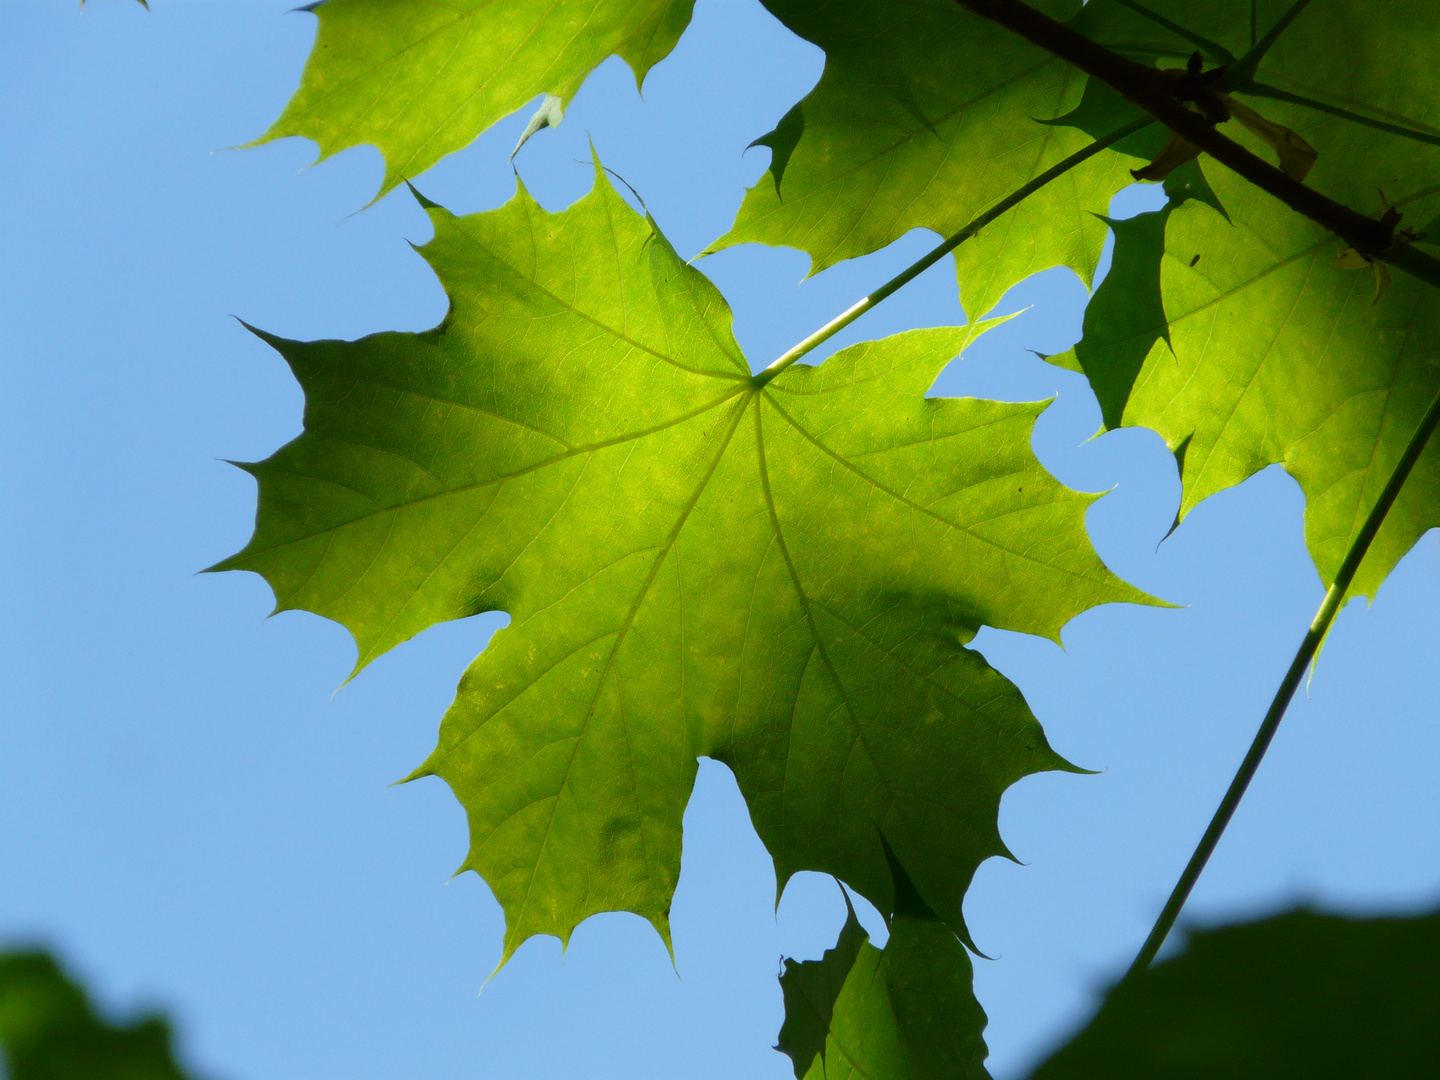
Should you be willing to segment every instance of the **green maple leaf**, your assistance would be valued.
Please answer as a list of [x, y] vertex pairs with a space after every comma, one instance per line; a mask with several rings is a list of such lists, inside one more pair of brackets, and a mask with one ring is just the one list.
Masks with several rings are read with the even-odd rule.
[[770, 382], [751, 376], [718, 292], [615, 194], [598, 167], [595, 189], [564, 213], [548, 214], [522, 190], [503, 208], [459, 219], [430, 204], [436, 237], [421, 250], [447, 288], [452, 310], [434, 331], [309, 344], [272, 339], [307, 392], [305, 434], [251, 470], [261, 484], [257, 531], [246, 549], [220, 566], [263, 573], [283, 609], [304, 608], [346, 624], [359, 644], [359, 666], [436, 622], [499, 609], [513, 619], [465, 673], [434, 752], [417, 773], [443, 776], [467, 810], [473, 844], [465, 866], [484, 875], [507, 913], [506, 955], [535, 932], [561, 936], [596, 911], [633, 910], [668, 936], [667, 914], [680, 863], [681, 819], [701, 754], [731, 767], [783, 883], [798, 869], [831, 871], [887, 911], [893, 901], [878, 828], [906, 860], [929, 904], [960, 928], [959, 902], [979, 861], [1004, 851], [995, 824], [1000, 793], [1029, 772], [1070, 767], [1050, 749], [1018, 690], [963, 644], [984, 624], [1055, 637], [1072, 615], [1101, 602], [1148, 600], [1106, 571], [1084, 536], [1083, 514], [1095, 497], [1064, 489], [1030, 453], [1031, 425], [1046, 405], [925, 398], [934, 377], [977, 333], [964, 327], [921, 330], [848, 348], [818, 367], [792, 366]]
[[70, 980], [46, 952], [16, 952], [0, 955], [0, 1044], [4, 1053], [5, 1075], [11, 1080], [183, 1080], [186, 1075], [174, 1061], [169, 1027], [161, 1017], [147, 1016], [127, 1025], [112, 1025], [96, 1015], [83, 989]]
[[1140, 978], [1112, 989], [1092, 1022], [1033, 1073], [1030, 1080], [1214, 1080], [1273, 1080], [1282, 1076], [1321, 1080], [1431, 1076], [1440, 1057], [1440, 994], [1434, 974], [1440, 966], [1440, 913], [1408, 918], [1357, 919], [1298, 910], [1256, 922], [1194, 933], [1184, 954], [1155, 965]]
[[[751, 241], [798, 246], [812, 255], [814, 270], [880, 248], [917, 226], [952, 234], [987, 207], [1088, 142], [1077, 131], [1033, 123], [1068, 110], [1086, 80], [1066, 65], [946, 0], [926, 0], [897, 9], [871, 0], [850, 0], [839, 8], [773, 0], [767, 5], [789, 28], [826, 49], [828, 66], [820, 85], [761, 141], [775, 152], [771, 173], [748, 196], [734, 228], [715, 248]], [[480, 0], [440, 6], [428, 0], [331, 0], [315, 8], [321, 27], [299, 89], [261, 141], [299, 134], [319, 143], [321, 158], [362, 142], [378, 146], [387, 164], [381, 194], [471, 142], [481, 131], [542, 93], [567, 101], [590, 71], [611, 54], [627, 59], [639, 79], [672, 49], [689, 20], [693, 0], [523, 4], [499, 18]], [[974, 315], [990, 310], [1008, 288], [1031, 273], [1055, 265], [1070, 265], [1088, 284], [1105, 237], [1104, 226], [1089, 213], [1102, 211], [1136, 160], [1109, 152], [1085, 163], [1012, 210], [956, 255], [966, 307]], [[1061, 18], [1079, 11], [1077, 0], [1053, 0], [1044, 6]]]
[[[951, 0], [923, 0], [899, 5], [860, 0], [818, 6], [798, 0], [766, 0], [766, 5], [789, 29], [825, 50], [826, 66], [819, 85], [758, 142], [772, 149], [771, 169], [748, 193], [732, 228], [711, 250], [747, 242], [797, 247], [811, 255], [813, 273], [847, 258], [878, 250], [916, 227], [951, 236], [984, 210], [1091, 141], [1077, 130], [1036, 123], [1066, 113], [1078, 102], [1086, 80], [1080, 72], [997, 25], [963, 10]], [[1091, 212], [1104, 212], [1113, 193], [1129, 181], [1128, 168], [1140, 163], [1127, 155], [1103, 152], [1026, 199], [955, 253], [965, 309], [973, 316], [989, 311], [1009, 287], [1033, 273], [1055, 265], [1068, 265], [1088, 284], [1100, 254], [1106, 230]], [[1041, 6], [1058, 19], [1080, 11], [1078, 0], [1054, 0]]]
[[611, 55], [621, 55], [641, 82], [651, 67], [669, 53], [690, 20], [693, 0], [522, 0], [498, 8], [487, 0], [329, 0], [313, 9], [320, 20], [318, 35], [298, 89], [280, 116], [258, 143], [296, 134], [317, 142], [322, 159], [350, 146], [373, 144], [386, 160], [381, 195], [473, 141], [483, 131], [541, 94], [549, 94], [567, 102], [594, 68]]
[[[1203, 199], [1187, 199], [1195, 190], [1174, 191], [1166, 209], [1116, 224], [1115, 268], [1087, 308], [1084, 338], [1061, 363], [1083, 367], [1098, 395], [1107, 426], [1140, 425], [1160, 432], [1179, 460], [1184, 490], [1177, 521], [1204, 499], [1277, 462], [1295, 477], [1306, 494], [1306, 544], [1328, 584], [1440, 384], [1440, 292], [1402, 274], [1377, 299], [1374, 275], [1341, 268], [1336, 238], [1208, 159], [1201, 160], [1210, 187]], [[1405, 34], [1432, 10], [1422, 2], [1364, 5], [1351, 0], [1315, 0], [1283, 35], [1257, 72], [1261, 83], [1337, 101], [1423, 133], [1440, 118], [1435, 72], [1440, 69], [1440, 37]], [[1306, 184], [1377, 217], [1382, 209], [1377, 187], [1416, 224], [1440, 211], [1434, 180], [1440, 173], [1440, 147], [1297, 104], [1251, 94], [1249, 104], [1301, 134], [1320, 154]], [[1423, 532], [1440, 524], [1440, 447], [1431, 447], [1417, 465], [1359, 571], [1352, 591], [1370, 596]], [[1208, 12], [1207, 34], [1240, 50], [1248, 35], [1248, 5], [1229, 4]], [[1264, 156], [1271, 151], [1234, 123], [1222, 129]], [[1155, 6], [1179, 22], [1196, 13], [1176, 0]], [[1393, 66], [1388, 50], [1407, 43]]]
[[870, 944], [847, 899], [848, 917], [835, 947], [817, 961], [787, 961], [781, 982], [787, 1012], [777, 1048], [791, 1057], [799, 1080], [990, 1080], [983, 1063], [988, 1053], [982, 1035], [988, 1019], [973, 993], [973, 966], [963, 945], [926, 904], [886, 844], [893, 877], [895, 912], [889, 923], [890, 937], [883, 951]]
[[834, 947], [825, 951], [820, 961], [802, 961], [786, 958], [780, 981], [786, 1014], [775, 1048], [791, 1058], [797, 1080], [803, 1080], [815, 1060], [824, 1056], [837, 1002], [853, 967], [868, 942], [868, 936], [859, 922], [847, 892], [845, 896], [847, 917]]

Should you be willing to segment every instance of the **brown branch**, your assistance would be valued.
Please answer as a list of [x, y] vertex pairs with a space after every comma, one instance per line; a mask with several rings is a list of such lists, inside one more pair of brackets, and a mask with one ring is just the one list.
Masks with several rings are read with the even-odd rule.
[[1205, 87], [1205, 76], [1179, 77], [1182, 73], [1162, 72], [1127, 59], [1018, 0], [956, 0], [962, 8], [997, 23], [1114, 88], [1123, 97], [1249, 181], [1339, 237], [1359, 253], [1393, 262], [1432, 284], [1440, 285], [1440, 262], [1402, 245], [1393, 245], [1393, 224], [1374, 220], [1300, 183], [1218, 131], [1210, 118], [1187, 107], [1185, 101], [1193, 101], [1211, 118], [1225, 115], [1223, 107]]

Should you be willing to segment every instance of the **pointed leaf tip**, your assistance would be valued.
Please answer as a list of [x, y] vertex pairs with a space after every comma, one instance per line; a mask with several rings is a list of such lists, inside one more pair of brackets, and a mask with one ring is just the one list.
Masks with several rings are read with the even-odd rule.
[[404, 183], [421, 207], [427, 210], [440, 209], [445, 209], [440, 204], [435, 202], [422, 194], [414, 185], [411, 181], [407, 180]]
[[532, 115], [510, 155], [508, 160], [512, 162], [520, 150], [531, 137], [539, 131], [548, 127], [553, 128], [558, 127], [563, 120], [564, 112], [562, 99], [556, 95], [547, 93], [542, 103]]

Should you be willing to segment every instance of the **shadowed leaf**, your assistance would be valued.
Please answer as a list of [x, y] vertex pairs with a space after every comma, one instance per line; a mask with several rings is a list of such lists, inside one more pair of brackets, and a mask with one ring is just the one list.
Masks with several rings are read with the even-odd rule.
[[1312, 1080], [1405, 1080], [1433, 1076], [1440, 1057], [1440, 984], [1440, 913], [1420, 917], [1355, 919], [1300, 910], [1252, 923], [1196, 932], [1180, 956], [1157, 964], [1138, 979], [1110, 990], [1094, 1020], [1034, 1072], [1030, 1080], [1275, 1080], [1284, 1076]]
[[147, 1015], [128, 1025], [113, 1025], [96, 1016], [83, 990], [68, 978], [48, 954], [40, 952], [15, 952], [0, 955], [0, 1044], [4, 1051], [5, 1075], [11, 1080], [188, 1080], [173, 1058], [169, 1027], [162, 1018]]
[[777, 1048], [791, 1058], [796, 1077], [802, 1080], [817, 1057], [823, 1055], [836, 1003], [847, 977], [868, 937], [859, 923], [847, 894], [847, 919], [834, 947], [826, 951], [819, 961], [801, 961], [786, 959], [780, 981], [785, 1008], [785, 1019], [779, 1035]]
[[[786, 1003], [786, 1021], [779, 1046], [793, 1058], [799, 1080], [989, 1080], [983, 1034], [987, 1019], [972, 991], [973, 971], [969, 955], [953, 933], [931, 911], [886, 843], [896, 901], [889, 939], [883, 952], [870, 945], [851, 912], [836, 947], [820, 961], [788, 963], [782, 981]], [[815, 993], [802, 995], [794, 988], [802, 979]], [[805, 1038], [787, 1043], [787, 1032], [801, 1030]]]
[[[1196, 200], [1117, 226], [1113, 289], [1102, 285], [1087, 311], [1085, 339], [1073, 350], [1101, 399], [1107, 426], [1138, 425], [1155, 429], [1182, 458], [1181, 519], [1199, 502], [1272, 464], [1283, 464], [1306, 492], [1306, 541], [1323, 579], [1329, 583], [1440, 383], [1440, 292], [1403, 274], [1379, 294], [1376, 275], [1346, 271], [1335, 237], [1204, 157], [1200, 165], [1228, 219]], [[1411, 0], [1375, 6], [1352, 0], [1314, 0], [1279, 40], [1258, 69], [1261, 82], [1359, 109], [1421, 131], [1440, 125], [1440, 36], [1416, 31], [1434, 16], [1429, 3]], [[1376, 218], [1392, 202], [1410, 224], [1425, 222], [1439, 209], [1440, 148], [1290, 102], [1251, 96], [1246, 100], [1319, 153], [1305, 183]], [[1440, 523], [1440, 448], [1432, 444], [1412, 474], [1356, 577], [1352, 592], [1370, 596], [1421, 534]], [[1237, 49], [1248, 39], [1248, 4], [1194, 5], [1168, 0], [1151, 6]], [[1223, 129], [1264, 156], [1272, 149], [1237, 123]], [[1262, 4], [1260, 25], [1274, 19], [1285, 5]]]
[[[878, 250], [916, 227], [951, 236], [985, 209], [1091, 141], [1075, 130], [1036, 123], [1068, 112], [1078, 104], [1087, 79], [1069, 65], [949, 0], [926, 0], [898, 5], [859, 0], [817, 6], [797, 0], [766, 0], [766, 5], [788, 28], [826, 51], [826, 65], [819, 85], [760, 142], [773, 150], [771, 171], [749, 191], [732, 228], [711, 250], [748, 242], [797, 247], [811, 255], [813, 273], [842, 260]], [[1126, 155], [1104, 152], [1040, 190], [956, 251], [962, 302], [972, 317], [987, 313], [1009, 287], [1030, 274], [1054, 265], [1069, 265], [1088, 284], [1104, 242], [1105, 226], [1091, 215], [1103, 211], [1139, 161]], [[1079, 2], [1053, 0], [1038, 6], [1063, 19], [1080, 10]]]

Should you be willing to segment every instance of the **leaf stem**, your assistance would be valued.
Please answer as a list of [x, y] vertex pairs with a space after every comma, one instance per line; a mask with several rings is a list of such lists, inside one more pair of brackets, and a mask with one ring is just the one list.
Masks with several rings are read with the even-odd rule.
[[1309, 4], [1311, 0], [1294, 0], [1291, 6], [1259, 41], [1253, 44], [1249, 50], [1222, 75], [1216, 85], [1217, 90], [1227, 92], [1253, 76], [1263, 58], [1282, 33]]
[[1218, 63], [1230, 64], [1236, 62], [1236, 57], [1225, 47], [1186, 28], [1132, 0], [1116, 0], [1123, 6], [1164, 28], [1198, 47]]
[[1440, 135], [1402, 126], [1366, 116], [1359, 113], [1287, 91], [1252, 79], [1236, 87], [1238, 93], [1284, 101], [1348, 120], [1355, 123], [1431, 145], [1440, 145]]
[[1246, 756], [1151, 931], [1123, 980], [1128, 982], [1146, 970], [1157, 955], [1254, 776], [1302, 678], [1313, 659], [1345, 597], [1353, 578], [1404, 484], [1440, 421], [1440, 394], [1435, 395], [1379, 497], [1350, 546], [1270, 706]]
[[1142, 117], [1091, 143], [1043, 172], [975, 218], [958, 232], [939, 244], [877, 289], [792, 347], [752, 378], [757, 388], [763, 386], [786, 368], [849, 325], [914, 279], [958, 246], [1038, 190], [1099, 152], [1148, 126], [1153, 122], [1149, 117]]

